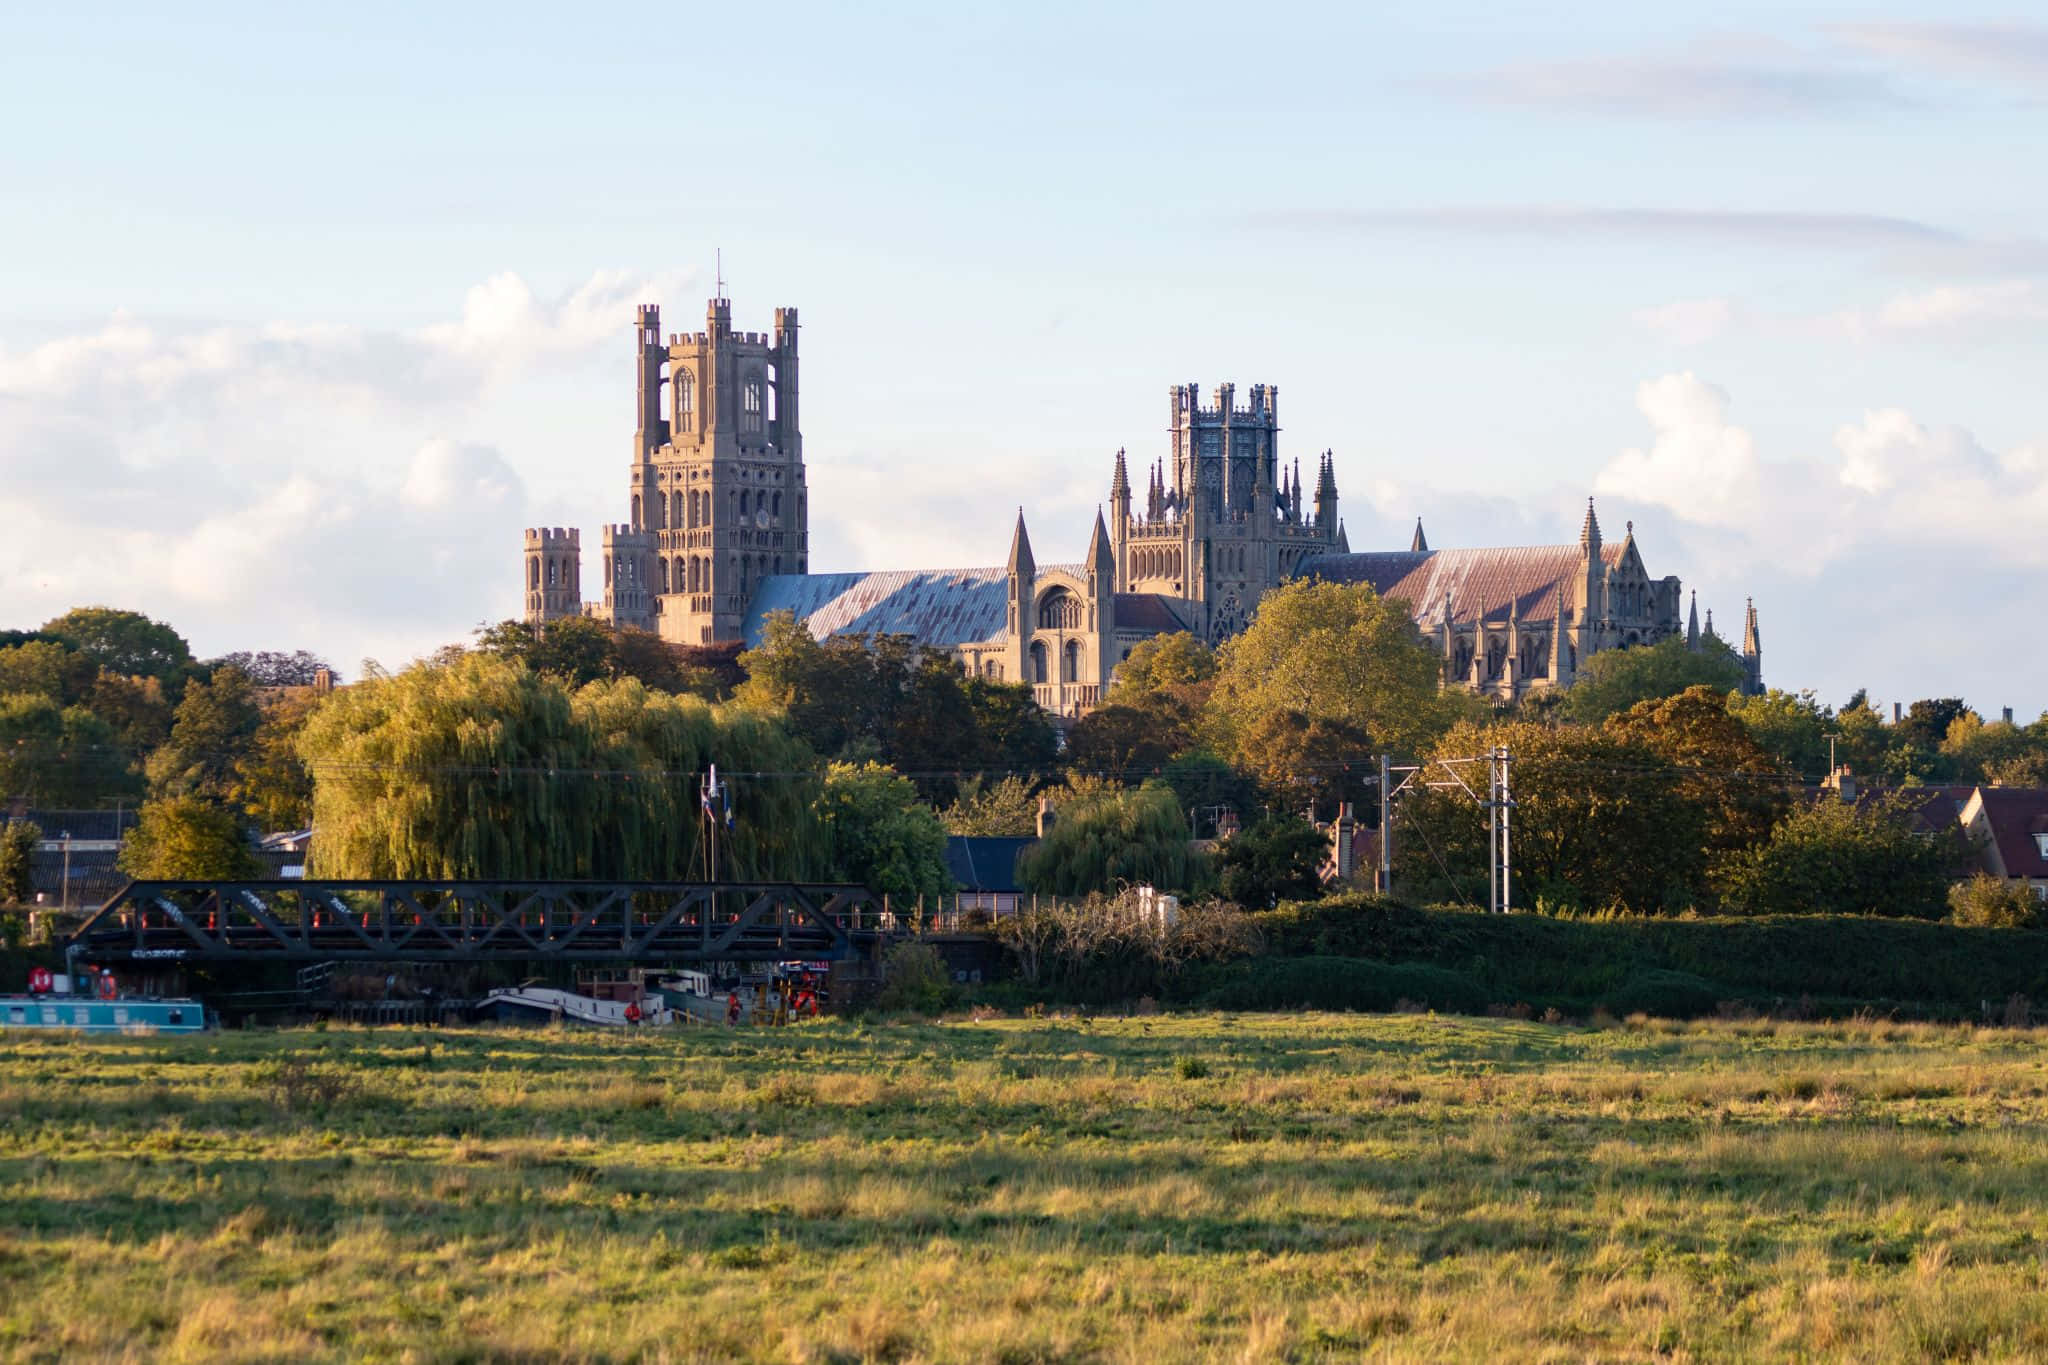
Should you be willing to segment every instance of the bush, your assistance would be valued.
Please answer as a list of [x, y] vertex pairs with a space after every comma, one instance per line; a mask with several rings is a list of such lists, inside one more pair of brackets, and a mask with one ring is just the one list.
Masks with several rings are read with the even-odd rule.
[[1217, 1009], [1282, 1010], [1301, 1008], [1387, 1012], [1406, 1000], [1449, 1012], [1483, 1014], [1490, 1002], [1487, 990], [1467, 975], [1443, 968], [1413, 963], [1393, 964], [1348, 957], [1319, 956], [1299, 958], [1268, 958], [1239, 963], [1214, 971], [1200, 1003]]
[[1701, 977], [1686, 972], [1653, 969], [1633, 975], [1621, 986], [1604, 997], [1602, 1004], [1612, 1015], [1623, 1018], [1637, 1013], [1673, 1019], [1689, 1019], [1711, 1014], [1728, 994]]
[[2040, 928], [2043, 923], [2043, 904], [2026, 882], [2003, 879], [1980, 873], [1967, 881], [1956, 884], [1949, 890], [1950, 922], [1961, 925], [2001, 928]]
[[1754, 914], [1851, 914], [1940, 919], [1950, 869], [1960, 849], [1953, 841], [1927, 838], [1915, 829], [1908, 806], [1882, 803], [1860, 806], [1829, 799], [1794, 809], [1774, 829], [1765, 844], [1731, 855], [1719, 868], [1724, 903], [1731, 912]]
[[956, 992], [949, 972], [939, 953], [927, 944], [905, 942], [889, 950], [884, 962], [882, 984], [875, 1003], [883, 1011], [904, 1011], [932, 1014], [941, 1013], [955, 1002]]

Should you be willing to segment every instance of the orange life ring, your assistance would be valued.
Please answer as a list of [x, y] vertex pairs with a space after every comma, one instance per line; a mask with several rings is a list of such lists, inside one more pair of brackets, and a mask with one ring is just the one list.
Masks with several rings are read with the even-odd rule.
[[103, 1000], [114, 1000], [118, 994], [118, 985], [111, 971], [102, 974], [99, 980], [97, 991], [99, 998]]
[[50, 993], [54, 983], [52, 974], [47, 967], [37, 966], [31, 970], [29, 978], [29, 989], [32, 994], [41, 995]]

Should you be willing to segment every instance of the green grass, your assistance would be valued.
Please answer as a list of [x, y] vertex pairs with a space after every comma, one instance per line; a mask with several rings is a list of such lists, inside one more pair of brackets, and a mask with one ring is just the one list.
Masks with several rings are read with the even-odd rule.
[[1644, 1023], [1601, 1030], [1413, 1015], [1207, 1016], [857, 1025], [628, 1037], [572, 1032], [290, 1031], [169, 1040], [0, 1036], [0, 1354], [22, 1359], [545, 1359], [1058, 1361], [1405, 1359], [2048, 1358], [2048, 1057], [2037, 1034], [1916, 1024]]

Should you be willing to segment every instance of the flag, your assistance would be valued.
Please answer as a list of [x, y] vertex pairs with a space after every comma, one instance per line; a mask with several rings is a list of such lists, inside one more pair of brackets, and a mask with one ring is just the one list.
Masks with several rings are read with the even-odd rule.
[[734, 814], [731, 799], [729, 786], [721, 787], [721, 795], [723, 802], [724, 821], [728, 832], [734, 828]]

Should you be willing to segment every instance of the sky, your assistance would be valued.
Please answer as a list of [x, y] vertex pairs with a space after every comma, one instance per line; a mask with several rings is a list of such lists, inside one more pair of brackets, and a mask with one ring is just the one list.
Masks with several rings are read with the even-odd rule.
[[309, 648], [355, 676], [366, 657], [394, 666], [520, 610], [521, 528], [622, 521], [633, 424], [632, 307], [660, 302], [669, 331], [697, 327], [720, 251], [737, 327], [767, 331], [777, 305], [801, 308], [814, 570], [1000, 564], [1020, 505], [1041, 562], [1080, 558], [1119, 446], [1141, 467], [1163, 453], [1169, 385], [1277, 384], [1285, 456], [1332, 451], [1352, 548], [1405, 548], [1418, 515], [1434, 547], [1570, 542], [1592, 495], [1610, 540], [1631, 523], [1650, 573], [1678, 575], [1730, 637], [1756, 600], [1768, 683], [1829, 701], [1961, 695], [1988, 715], [2048, 710], [2048, 642], [2035, 620], [2048, 530], [2048, 19], [1938, 7], [1735, 2], [1708, 6], [1086, 4], [643, 7], [597, 5], [9, 6], [0, 21], [0, 628], [29, 628], [77, 604], [131, 607], [175, 624], [199, 652]]

